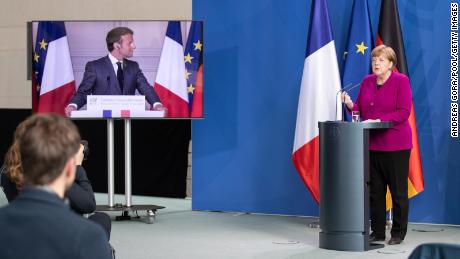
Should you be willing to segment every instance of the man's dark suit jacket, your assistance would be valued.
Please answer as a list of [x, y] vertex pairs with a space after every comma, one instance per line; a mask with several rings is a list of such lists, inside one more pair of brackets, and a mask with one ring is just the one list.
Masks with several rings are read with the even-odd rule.
[[102, 228], [96, 224], [71, 211], [67, 205], [56, 194], [37, 188], [25, 188], [11, 204], [0, 209], [0, 258], [4, 259], [15, 258], [42, 258], [51, 259], [92, 258], [107, 259], [111, 258], [111, 253], [107, 238]]
[[[95, 212], [96, 208], [96, 203], [94, 193], [92, 187], [85, 170], [81, 165], [76, 165], [76, 174], [74, 182], [70, 188], [66, 191], [65, 196], [69, 201], [71, 209], [75, 212], [82, 215], [85, 214], [89, 214]], [[10, 178], [4, 165], [0, 169], [0, 185], [2, 188], [9, 203], [13, 202], [18, 195], [19, 191], [15, 183]], [[109, 239], [111, 234], [111, 217], [104, 213], [95, 213], [87, 218], [95, 222], [103, 227]]]
[[[90, 182], [87, 176], [85, 169], [79, 164], [76, 168], [76, 173], [74, 182], [70, 188], [66, 191], [65, 196], [70, 201], [70, 206], [76, 213], [80, 214], [84, 214], [93, 213], [96, 208], [96, 203], [94, 193]], [[10, 203], [17, 197], [19, 192], [15, 183], [8, 177], [5, 166], [2, 166], [0, 174], [0, 186], [2, 187], [8, 201]]]
[[70, 103], [76, 104], [78, 109], [85, 105], [87, 100], [87, 95], [134, 95], [136, 88], [140, 94], [144, 95], [147, 101], [152, 105], [156, 102], [160, 102], [160, 100], [153, 88], [148, 82], [142, 72], [137, 62], [125, 59], [123, 62], [123, 66], [124, 84], [122, 88], [120, 86], [112, 64], [108, 56], [87, 63], [82, 81], [77, 91], [70, 101]]

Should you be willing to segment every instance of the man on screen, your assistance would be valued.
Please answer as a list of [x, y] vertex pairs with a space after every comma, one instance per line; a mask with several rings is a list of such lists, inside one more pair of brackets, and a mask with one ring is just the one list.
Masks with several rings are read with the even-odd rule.
[[82, 81], [77, 91], [71, 99], [69, 104], [65, 109], [66, 116], [70, 116], [71, 112], [79, 109], [86, 104], [87, 96], [91, 94], [98, 95], [134, 95], [136, 89], [141, 93], [152, 106], [153, 110], [165, 110], [152, 86], [148, 83], [137, 62], [126, 59], [133, 56], [133, 52], [136, 47], [133, 37], [133, 31], [125, 27], [117, 27], [108, 32], [106, 39], [107, 46], [109, 53], [107, 56], [101, 58], [87, 63]]

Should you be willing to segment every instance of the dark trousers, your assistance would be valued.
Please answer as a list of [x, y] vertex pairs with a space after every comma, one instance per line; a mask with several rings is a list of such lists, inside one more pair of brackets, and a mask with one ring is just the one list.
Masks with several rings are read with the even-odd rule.
[[111, 228], [111, 219], [109, 215], [105, 213], [96, 212], [88, 217], [88, 219], [94, 222], [99, 225], [103, 228], [107, 235], [107, 239], [110, 240]]
[[370, 197], [371, 219], [371, 228], [373, 233], [380, 237], [385, 237], [386, 215], [386, 198], [387, 184], [391, 192], [393, 207], [392, 211], [393, 215], [393, 223], [390, 236], [404, 239], [407, 231], [409, 202], [408, 199], [408, 177], [410, 150], [403, 150], [401, 151], [384, 152], [378, 151], [370, 151]]

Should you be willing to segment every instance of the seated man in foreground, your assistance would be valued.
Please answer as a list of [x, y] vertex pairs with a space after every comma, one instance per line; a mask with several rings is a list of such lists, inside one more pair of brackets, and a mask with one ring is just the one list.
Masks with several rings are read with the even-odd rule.
[[98, 225], [72, 212], [64, 199], [64, 193], [72, 184], [75, 178], [76, 162], [76, 156], [80, 147], [80, 136], [75, 126], [71, 121], [57, 115], [34, 115], [27, 119], [31, 125], [20, 140], [19, 147], [25, 183], [24, 189], [12, 203], [0, 209], [0, 258], [6, 259], [13, 258], [112, 258], [105, 231]]

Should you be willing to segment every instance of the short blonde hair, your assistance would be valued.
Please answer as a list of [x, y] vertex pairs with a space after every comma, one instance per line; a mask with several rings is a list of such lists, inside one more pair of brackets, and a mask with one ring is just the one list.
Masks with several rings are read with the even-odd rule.
[[393, 63], [393, 68], [395, 67], [397, 63], [397, 59], [395, 51], [392, 48], [385, 45], [379, 45], [373, 49], [371, 54], [372, 58], [377, 57], [382, 55], [383, 56]]

